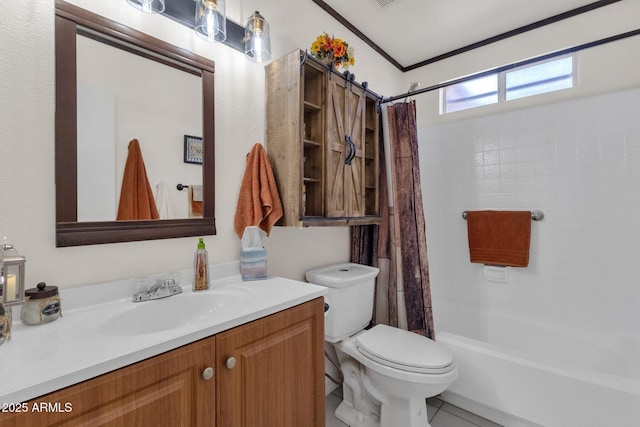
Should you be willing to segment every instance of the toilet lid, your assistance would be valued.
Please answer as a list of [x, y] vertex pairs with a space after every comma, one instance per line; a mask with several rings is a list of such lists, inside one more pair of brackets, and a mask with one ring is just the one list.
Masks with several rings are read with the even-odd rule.
[[435, 342], [421, 335], [385, 325], [378, 325], [356, 337], [356, 348], [365, 356], [387, 366], [411, 372], [435, 374], [446, 373], [453, 369], [453, 357], [450, 352]]

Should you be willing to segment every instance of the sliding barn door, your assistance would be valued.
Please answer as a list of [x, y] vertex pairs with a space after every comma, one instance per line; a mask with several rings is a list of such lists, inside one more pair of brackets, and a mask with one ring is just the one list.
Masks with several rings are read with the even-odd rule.
[[346, 80], [332, 76], [328, 83], [327, 111], [326, 180], [326, 217], [359, 217], [365, 215], [364, 194], [364, 115], [365, 99], [364, 90]]

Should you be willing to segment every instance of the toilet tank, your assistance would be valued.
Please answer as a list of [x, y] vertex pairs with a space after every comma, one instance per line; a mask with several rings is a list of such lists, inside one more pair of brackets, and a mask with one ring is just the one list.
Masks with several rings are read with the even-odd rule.
[[375, 281], [379, 268], [352, 263], [343, 263], [316, 268], [306, 272], [306, 278], [308, 282], [328, 287], [328, 292], [326, 296], [329, 308], [325, 316], [325, 341], [332, 342], [337, 342], [361, 330], [370, 323], [373, 314]]

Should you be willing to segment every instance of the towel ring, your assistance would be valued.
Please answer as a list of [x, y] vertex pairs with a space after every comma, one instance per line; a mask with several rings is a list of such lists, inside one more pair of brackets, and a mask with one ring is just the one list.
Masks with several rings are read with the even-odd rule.
[[[544, 218], [544, 214], [542, 211], [538, 210], [535, 210], [531, 212], [531, 219], [535, 221], [539, 221], [543, 219]], [[462, 214], [462, 218], [466, 220], [467, 218], [467, 212], [469, 211], [463, 211]]]

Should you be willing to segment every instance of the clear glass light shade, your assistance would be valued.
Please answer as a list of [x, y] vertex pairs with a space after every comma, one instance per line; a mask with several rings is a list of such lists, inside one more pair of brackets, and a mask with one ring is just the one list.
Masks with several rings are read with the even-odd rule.
[[226, 38], [226, 23], [225, 0], [196, 0], [195, 21], [194, 30], [199, 37], [210, 42], [223, 42]]
[[244, 39], [245, 43], [245, 55], [250, 61], [258, 63], [268, 61], [271, 56], [270, 31], [268, 22], [256, 11], [249, 19], [245, 28], [245, 35]]
[[130, 5], [144, 12], [151, 13], [162, 13], [165, 9], [165, 0], [126, 0]]

